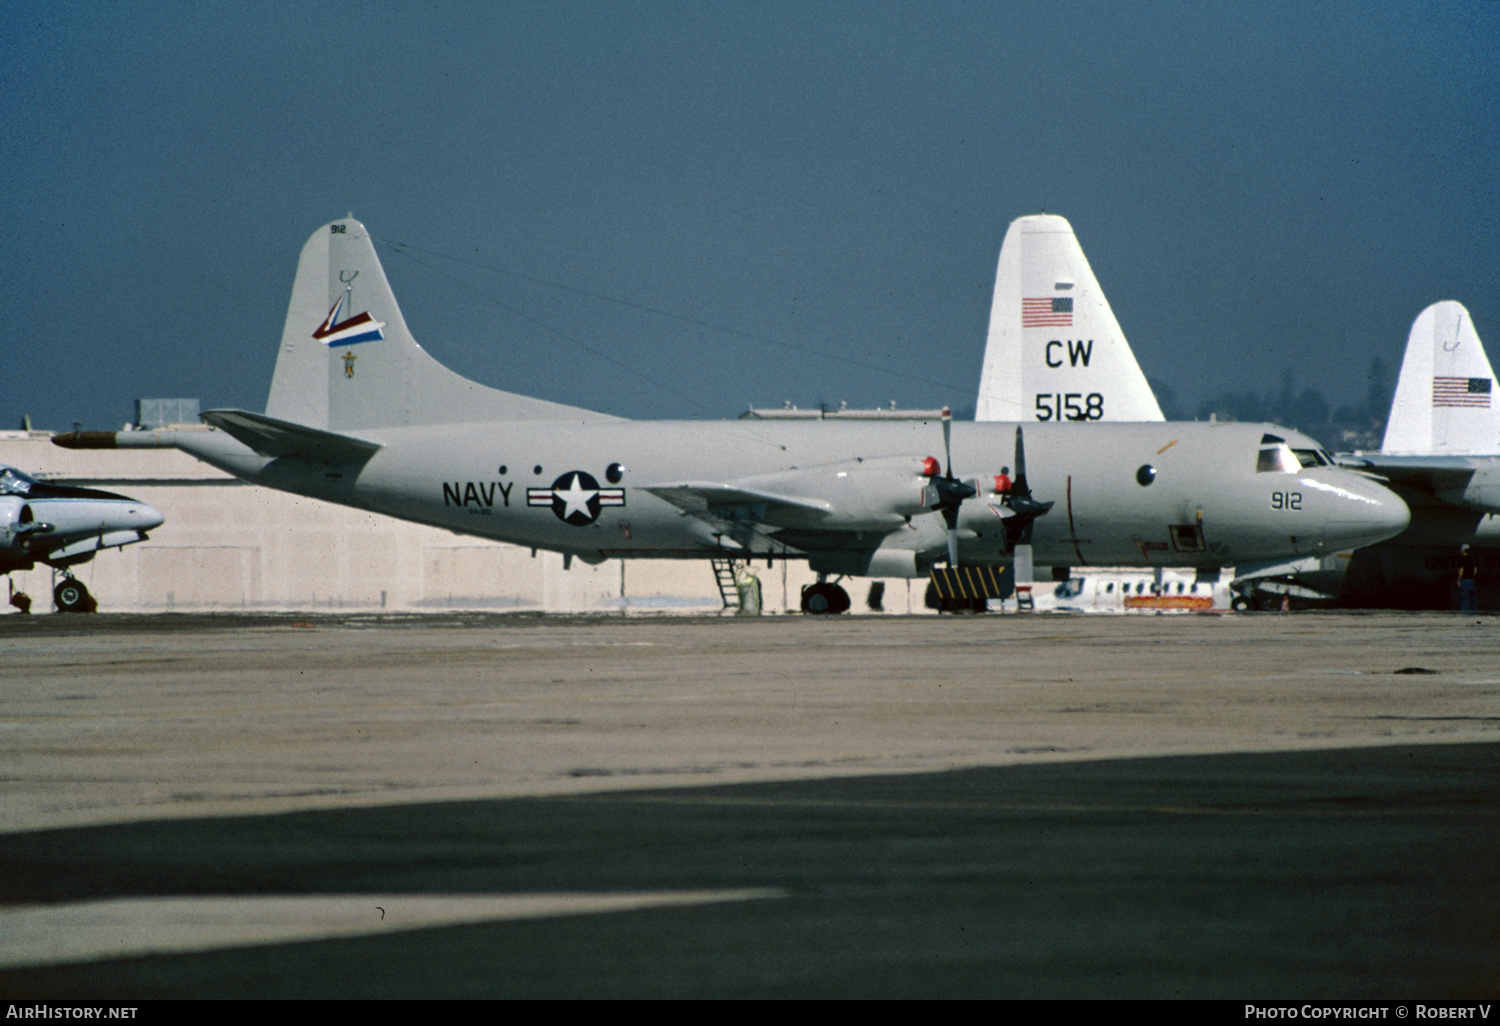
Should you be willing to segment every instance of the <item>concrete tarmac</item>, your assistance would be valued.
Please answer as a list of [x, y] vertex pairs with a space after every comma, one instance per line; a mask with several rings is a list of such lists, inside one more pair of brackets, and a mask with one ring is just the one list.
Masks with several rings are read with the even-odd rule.
[[13, 998], [217, 996], [1119, 996], [1272, 998], [1493, 997], [1500, 988], [1500, 622], [1470, 615], [1317, 613], [1297, 615], [769, 618], [130, 616], [0, 618], [0, 831], [0, 995]]

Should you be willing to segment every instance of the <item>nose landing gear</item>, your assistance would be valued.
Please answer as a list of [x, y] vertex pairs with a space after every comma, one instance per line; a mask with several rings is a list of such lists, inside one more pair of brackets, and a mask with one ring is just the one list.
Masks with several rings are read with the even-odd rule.
[[58, 612], [94, 612], [97, 608], [97, 603], [82, 582], [71, 576], [66, 576], [54, 587], [54, 600]]

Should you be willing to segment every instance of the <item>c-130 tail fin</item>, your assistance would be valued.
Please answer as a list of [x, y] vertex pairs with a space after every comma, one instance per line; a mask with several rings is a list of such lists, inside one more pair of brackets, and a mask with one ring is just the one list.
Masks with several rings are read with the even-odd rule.
[[1423, 310], [1414, 321], [1409, 337], [1381, 449], [1386, 454], [1456, 455], [1500, 455], [1500, 396], [1495, 395], [1495, 376], [1467, 309], [1456, 301], [1441, 301]]
[[1162, 421], [1162, 412], [1066, 218], [1043, 214], [1019, 218], [1010, 225], [1001, 248], [975, 419], [981, 421], [1084, 420], [1121, 421]]

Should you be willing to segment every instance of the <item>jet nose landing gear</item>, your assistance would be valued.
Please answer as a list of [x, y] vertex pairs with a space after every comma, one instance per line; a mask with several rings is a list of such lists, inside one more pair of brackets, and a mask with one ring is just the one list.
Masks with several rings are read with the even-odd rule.
[[58, 612], [94, 612], [97, 608], [97, 603], [82, 583], [75, 578], [68, 576], [58, 583], [54, 590], [54, 600]]

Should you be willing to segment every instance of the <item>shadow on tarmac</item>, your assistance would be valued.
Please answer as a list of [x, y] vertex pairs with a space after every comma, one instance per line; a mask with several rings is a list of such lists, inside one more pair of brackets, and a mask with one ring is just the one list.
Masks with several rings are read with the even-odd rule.
[[8, 998], [765, 997], [1493, 998], [1500, 961], [1500, 744], [1432, 745], [1327, 751], [1065, 763], [907, 775], [145, 822], [0, 835], [0, 903], [11, 905], [144, 895], [601, 892], [774, 887], [786, 896], [738, 903], [487, 923], [372, 936], [0, 971], [0, 991]]

